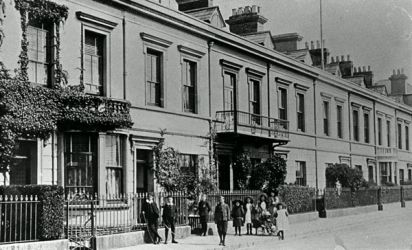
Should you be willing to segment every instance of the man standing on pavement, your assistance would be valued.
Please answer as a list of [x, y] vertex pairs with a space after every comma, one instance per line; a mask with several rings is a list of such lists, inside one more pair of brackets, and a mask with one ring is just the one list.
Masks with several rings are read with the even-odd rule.
[[203, 194], [201, 200], [198, 205], [198, 210], [200, 218], [200, 222], [202, 227], [200, 236], [201, 235], [206, 236], [207, 230], [207, 224], [209, 217], [209, 213], [211, 210], [211, 208], [209, 204], [206, 200], [207, 198], [206, 194]]
[[228, 222], [230, 214], [230, 210], [228, 205], [226, 204], [223, 196], [220, 197], [220, 202], [216, 205], [214, 214], [214, 218], [216, 225], [217, 223], [217, 228], [220, 239], [220, 241], [219, 245], [221, 245], [225, 246], [225, 240], [228, 224]]
[[149, 194], [142, 208], [142, 214], [144, 219], [146, 220], [149, 236], [154, 244], [158, 244], [162, 239], [158, 233], [157, 230], [158, 230], [158, 226], [159, 210], [156, 203], [154, 202], [154, 198], [153, 194]]
[[163, 243], [167, 244], [169, 228], [171, 229], [172, 243], [178, 243], [175, 239], [175, 221], [177, 213], [177, 210], [176, 205], [173, 204], [173, 197], [169, 196], [167, 198], [167, 202], [163, 207], [163, 214], [162, 216], [165, 227], [165, 242]]

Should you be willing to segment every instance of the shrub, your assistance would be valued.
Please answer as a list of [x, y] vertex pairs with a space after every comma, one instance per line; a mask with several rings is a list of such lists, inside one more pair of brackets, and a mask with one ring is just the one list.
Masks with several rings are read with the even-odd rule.
[[53, 240], [61, 238], [63, 234], [64, 210], [64, 192], [63, 187], [59, 186], [45, 185], [17, 185], [15, 186], [0, 186], [0, 195], [31, 195], [36, 196], [40, 202], [38, 206], [38, 236], [40, 240]]
[[315, 196], [315, 188], [307, 187], [292, 185], [283, 185], [278, 188], [279, 197], [281, 201], [285, 202], [287, 206], [290, 213], [300, 213], [314, 211], [313, 201], [312, 200]]
[[279, 186], [279, 185], [283, 185], [286, 177], [286, 161], [279, 156], [273, 156], [269, 158], [264, 162], [257, 165], [253, 167], [251, 172], [251, 176], [249, 180], [249, 189], [254, 190], [261, 190], [267, 192], [272, 190], [276, 190]]
[[344, 187], [350, 188], [355, 191], [361, 187], [366, 187], [367, 183], [364, 179], [361, 170], [352, 168], [345, 164], [335, 164], [326, 168], [326, 177], [327, 187], [335, 187], [336, 182], [339, 181], [343, 188]]

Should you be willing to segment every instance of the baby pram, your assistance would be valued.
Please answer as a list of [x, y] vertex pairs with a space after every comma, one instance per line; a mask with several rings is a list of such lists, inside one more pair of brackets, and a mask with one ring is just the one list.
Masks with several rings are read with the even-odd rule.
[[265, 234], [265, 232], [269, 234], [270, 235], [276, 235], [277, 230], [276, 229], [276, 220], [269, 211], [265, 210], [261, 212], [260, 219], [262, 230]]

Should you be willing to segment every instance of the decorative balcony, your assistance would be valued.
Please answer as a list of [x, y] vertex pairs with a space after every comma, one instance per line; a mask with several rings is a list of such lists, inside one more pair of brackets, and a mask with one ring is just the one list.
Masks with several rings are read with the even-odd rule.
[[380, 158], [390, 158], [397, 157], [398, 153], [398, 152], [397, 148], [393, 147], [377, 147], [376, 150], [376, 156]]
[[289, 140], [289, 122], [285, 120], [281, 120], [260, 115], [239, 111], [235, 111], [220, 111], [216, 112], [216, 118], [215, 129], [218, 134], [227, 133], [256, 137], [277, 141], [285, 143]]

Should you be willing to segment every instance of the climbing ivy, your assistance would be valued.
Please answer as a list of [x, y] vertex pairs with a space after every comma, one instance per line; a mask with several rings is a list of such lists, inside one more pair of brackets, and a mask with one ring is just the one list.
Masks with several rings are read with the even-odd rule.
[[56, 51], [54, 60], [55, 68], [55, 76], [54, 76], [56, 84], [60, 84], [62, 77], [62, 68], [60, 62], [60, 38], [59, 27], [68, 17], [68, 7], [51, 2], [47, 0], [15, 0], [15, 7], [20, 13], [20, 18], [22, 33], [21, 48], [22, 48], [18, 61], [20, 68], [18, 71], [18, 78], [23, 81], [28, 81], [28, 50], [27, 27], [29, 21], [51, 23], [55, 23], [55, 45]]
[[[16, 72], [16, 76], [12, 77], [0, 61], [0, 172], [8, 171], [12, 160], [17, 138], [34, 138], [47, 139], [53, 131], [58, 130], [74, 129], [81, 130], [105, 131], [114, 129], [131, 127], [132, 123], [129, 111], [131, 103], [112, 100], [104, 97], [94, 96], [83, 93], [83, 86], [63, 86], [61, 81], [64, 77], [62, 67], [60, 63], [60, 40], [59, 25], [68, 18], [68, 7], [45, 0], [15, 0], [15, 7], [20, 13], [22, 34], [21, 45], [21, 52], [19, 56], [19, 68]], [[29, 21], [54, 23], [55, 35], [55, 84], [51, 88], [47, 88], [30, 84], [28, 76], [28, 47], [27, 30]]]
[[132, 122], [129, 112], [130, 106], [129, 102], [116, 101], [103, 97], [88, 95], [80, 91], [75, 87], [65, 87], [57, 86], [53, 89], [40, 86], [33, 86], [28, 82], [23, 81], [17, 77], [10, 77], [3, 68], [0, 72], [6, 72], [0, 74], [0, 170], [4, 170], [9, 164], [13, 155], [13, 151], [16, 139], [20, 137], [46, 139], [55, 129], [62, 130], [71, 129], [101, 131], [105, 131], [114, 129], [132, 127]]

